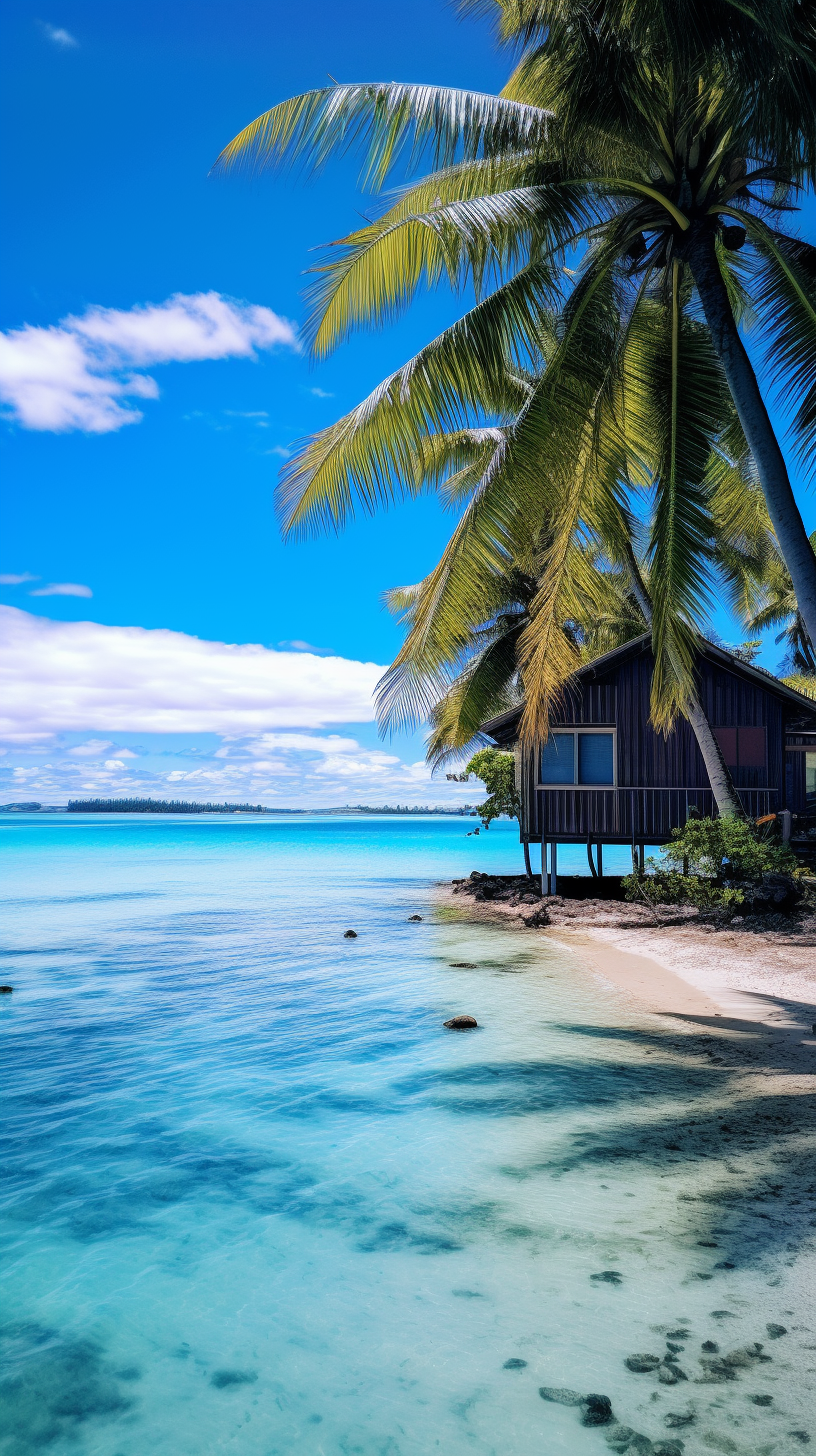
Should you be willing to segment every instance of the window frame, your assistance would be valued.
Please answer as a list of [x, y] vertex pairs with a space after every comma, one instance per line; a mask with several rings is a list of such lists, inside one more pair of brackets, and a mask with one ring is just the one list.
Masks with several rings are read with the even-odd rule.
[[[572, 783], [548, 783], [540, 780], [536, 784], [536, 789], [549, 790], [580, 790], [586, 792], [608, 792], [618, 788], [617, 771], [617, 729], [615, 725], [597, 726], [590, 726], [562, 724], [553, 724], [550, 728], [550, 736], [570, 733], [575, 739], [579, 735], [604, 735], [612, 737], [612, 761], [613, 775], [612, 782], [608, 784], [583, 784], [578, 780], [579, 766], [579, 754], [577, 741], [574, 745], [573, 759], [574, 763], [574, 778]], [[543, 745], [538, 758], [539, 775], [542, 771], [541, 755]]]

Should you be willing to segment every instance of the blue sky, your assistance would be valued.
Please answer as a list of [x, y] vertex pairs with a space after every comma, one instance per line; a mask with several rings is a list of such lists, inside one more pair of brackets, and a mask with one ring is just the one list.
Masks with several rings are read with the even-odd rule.
[[[67, 317], [87, 319], [92, 308], [117, 311], [95, 322], [114, 329], [136, 308], [215, 293], [231, 308], [245, 355], [167, 362], [134, 358], [137, 394], [101, 406], [142, 411], [142, 421], [102, 432], [26, 428], [7, 419], [0, 427], [5, 485], [1, 574], [37, 578], [0, 587], [0, 601], [49, 621], [166, 630], [208, 641], [280, 649], [303, 643], [357, 663], [387, 664], [399, 645], [400, 631], [379, 605], [384, 588], [417, 580], [434, 564], [451, 522], [426, 500], [355, 524], [340, 537], [287, 545], [280, 541], [271, 500], [279, 463], [295, 438], [331, 422], [457, 314], [458, 302], [443, 293], [421, 300], [400, 323], [380, 334], [362, 334], [316, 368], [283, 337], [302, 316], [300, 295], [312, 248], [355, 227], [366, 201], [356, 190], [357, 163], [340, 160], [307, 186], [295, 178], [213, 179], [207, 173], [220, 148], [244, 124], [275, 101], [327, 80], [410, 79], [497, 90], [509, 68], [484, 23], [458, 20], [453, 7], [431, 0], [404, 5], [347, 0], [299, 6], [256, 0], [33, 4], [7, 0], [3, 20], [4, 199], [2, 329], [51, 329]], [[98, 724], [98, 687], [70, 711], [35, 724], [36, 708], [24, 705], [2, 765], [11, 777], [2, 798], [36, 797], [59, 803], [70, 792], [165, 792], [169, 784], [186, 797], [243, 797], [242, 784], [267, 802], [441, 801], [463, 790], [426, 782], [420, 738], [378, 746], [374, 725], [302, 711], [304, 735], [337, 734], [358, 747], [338, 756], [310, 746], [257, 753], [258, 724], [240, 720], [203, 733], [207, 704], [192, 703], [180, 731], [168, 734], [117, 707], [108, 730]], [[268, 348], [269, 322], [251, 324], [244, 305], [270, 310], [281, 322], [281, 342]], [[93, 595], [31, 594], [66, 585], [85, 588]], [[190, 655], [179, 638], [179, 672]], [[287, 764], [256, 774], [253, 764]]]

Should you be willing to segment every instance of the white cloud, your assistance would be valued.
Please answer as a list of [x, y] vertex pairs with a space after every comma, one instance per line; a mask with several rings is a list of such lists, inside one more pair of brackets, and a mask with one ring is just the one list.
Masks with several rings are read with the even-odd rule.
[[283, 459], [289, 459], [292, 453], [290, 449], [283, 446], [277, 445], [263, 452], [264, 454], [277, 456]]
[[328, 399], [335, 398], [333, 394], [318, 387], [312, 387], [309, 391], [312, 395], [320, 399]]
[[40, 739], [46, 733], [89, 730], [106, 733], [161, 732], [208, 732], [224, 735], [258, 734], [274, 728], [316, 728], [332, 723], [372, 721], [372, 692], [384, 669], [381, 665], [340, 658], [274, 651], [258, 645], [233, 645], [207, 641], [170, 630], [107, 626], [91, 622], [60, 622], [0, 606], [0, 736], [19, 742]]
[[256, 358], [256, 351], [281, 346], [298, 349], [294, 325], [264, 306], [235, 303], [214, 292], [191, 295], [176, 294], [161, 305], [136, 306], [127, 311], [93, 306], [82, 316], [69, 316], [53, 327], [27, 326], [0, 334], [0, 397], [13, 418], [27, 429], [59, 432], [78, 430], [94, 433], [112, 432], [144, 418], [129, 400], [158, 397], [158, 385], [149, 375], [130, 371], [158, 364], [221, 359], [231, 357]]
[[100, 758], [105, 751], [113, 746], [111, 740], [101, 739], [92, 739], [83, 744], [75, 746], [67, 750], [69, 756], [80, 758]]
[[92, 598], [93, 592], [88, 586], [75, 583], [52, 583], [32, 591], [28, 594], [33, 597], [39, 597], [62, 596], [82, 598]]
[[29, 582], [38, 580], [38, 577], [27, 572], [18, 574], [0, 574], [0, 585], [5, 585], [10, 586], [23, 584]]
[[69, 49], [78, 47], [78, 41], [67, 29], [55, 26], [46, 22], [40, 22], [40, 27], [44, 35], [54, 44], [62, 49]]

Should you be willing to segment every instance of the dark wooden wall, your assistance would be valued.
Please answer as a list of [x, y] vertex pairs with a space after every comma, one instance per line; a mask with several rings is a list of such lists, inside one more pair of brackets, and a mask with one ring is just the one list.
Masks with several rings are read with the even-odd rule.
[[[667, 737], [654, 731], [649, 721], [652, 655], [646, 651], [622, 663], [602, 678], [573, 688], [552, 723], [553, 728], [583, 725], [616, 727], [617, 733], [617, 788], [613, 790], [569, 789], [538, 790], [540, 751], [525, 753], [522, 760], [523, 837], [533, 840], [602, 838], [655, 843], [670, 837], [671, 829], [684, 825], [691, 807], [706, 815], [716, 811], [703, 759], [690, 726], [681, 718]], [[747, 812], [754, 817], [785, 807], [804, 811], [804, 754], [789, 754], [787, 758], [803, 759], [785, 772], [785, 704], [777, 695], [711, 661], [703, 660], [700, 671], [700, 697], [712, 726], [752, 726], [766, 729], [766, 767], [734, 769], [734, 779]]]

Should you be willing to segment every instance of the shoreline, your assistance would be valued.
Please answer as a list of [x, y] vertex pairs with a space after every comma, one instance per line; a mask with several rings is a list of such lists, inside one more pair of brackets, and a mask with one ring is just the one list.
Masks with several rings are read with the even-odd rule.
[[[560, 946], [581, 959], [590, 971], [628, 997], [636, 1010], [649, 1014], [703, 1025], [728, 1039], [746, 1033], [773, 1037], [776, 1050], [772, 1063], [778, 1069], [779, 1042], [783, 1043], [796, 1072], [816, 1073], [816, 916], [806, 916], [779, 928], [758, 930], [731, 926], [719, 928], [700, 919], [694, 911], [670, 911], [662, 916], [641, 905], [615, 901], [547, 899], [531, 904], [513, 904], [503, 900], [475, 901], [455, 883], [438, 886], [438, 904], [447, 914], [473, 922], [505, 924], [526, 934]], [[549, 924], [538, 926], [525, 923], [542, 904], [548, 909]]]

